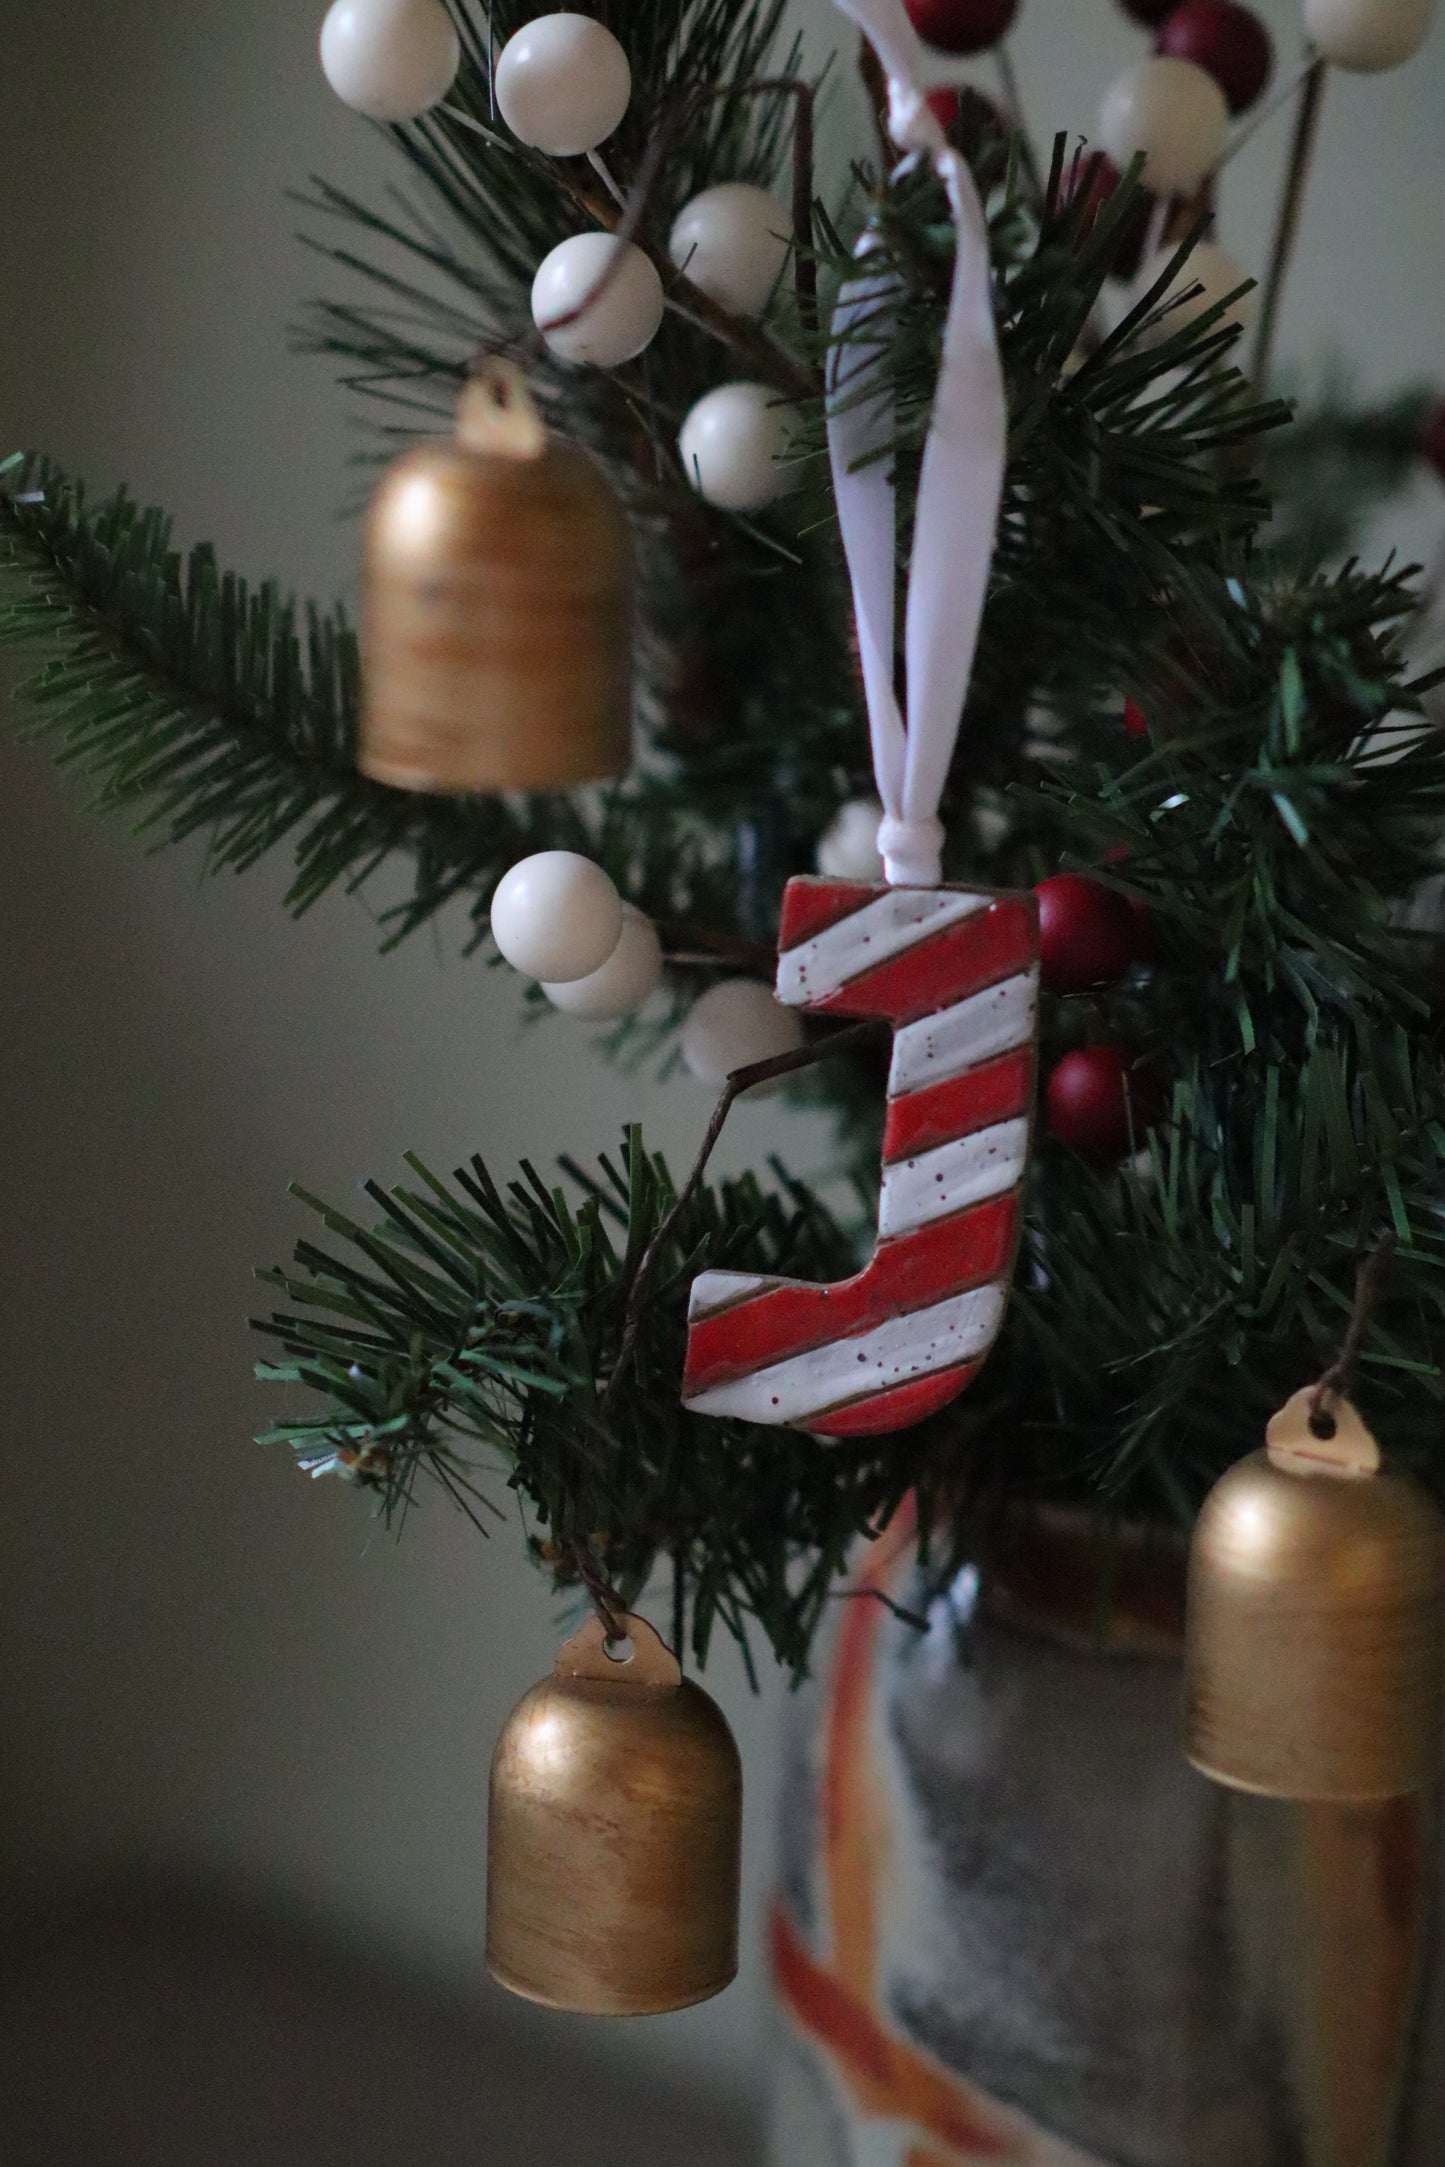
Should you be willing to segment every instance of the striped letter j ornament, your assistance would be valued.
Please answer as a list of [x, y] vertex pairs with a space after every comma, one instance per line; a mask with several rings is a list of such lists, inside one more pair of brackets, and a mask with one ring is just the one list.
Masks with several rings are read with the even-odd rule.
[[1034, 1089], [1037, 1030], [1038, 928], [1033, 896], [947, 887], [882, 886], [795, 877], [785, 890], [777, 994], [789, 1005], [840, 1018], [880, 1018], [893, 1025], [877, 1247], [864, 1271], [830, 1286], [721, 1271], [699, 1274], [691, 1290], [684, 1402], [693, 1411], [844, 1438], [905, 1429], [945, 1405], [971, 1383], [1001, 1327], [1018, 1242]]

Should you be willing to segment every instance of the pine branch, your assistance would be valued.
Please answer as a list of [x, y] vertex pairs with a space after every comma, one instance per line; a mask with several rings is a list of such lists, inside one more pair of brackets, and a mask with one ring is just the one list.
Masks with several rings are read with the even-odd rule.
[[[514, 1491], [526, 1517], [533, 1551], [564, 1590], [599, 1572], [625, 1603], [634, 1602], [659, 1564], [676, 1564], [687, 1590], [693, 1651], [701, 1663], [719, 1626], [745, 1643], [754, 1622], [782, 1662], [798, 1674], [853, 1540], [880, 1525], [917, 1479], [931, 1496], [932, 1470], [905, 1438], [845, 1447], [782, 1431], [688, 1415], [678, 1400], [689, 1283], [700, 1265], [832, 1279], [851, 1266], [851, 1244], [816, 1197], [797, 1181], [766, 1191], [751, 1174], [679, 1198], [667, 1168], [632, 1130], [618, 1163], [604, 1157], [576, 1203], [526, 1166], [503, 1194], [478, 1158], [445, 1184], [411, 1158], [412, 1182], [391, 1192], [369, 1185], [381, 1219], [369, 1229], [303, 1195], [332, 1236], [330, 1247], [299, 1243], [294, 1268], [260, 1275], [286, 1305], [259, 1326], [283, 1351], [260, 1376], [322, 1395], [321, 1411], [276, 1425], [262, 1441], [287, 1441], [310, 1473], [343, 1473], [369, 1491], [384, 1519], [398, 1526], [429, 1483], [454, 1504], [491, 1500], [488, 1478]], [[653, 1248], [646, 1302], [629, 1326], [628, 1300], [639, 1260]], [[607, 1384], [627, 1339], [628, 1389], [609, 1399]]]
[[367, 782], [354, 768], [358, 673], [355, 640], [341, 614], [298, 610], [269, 583], [253, 592], [202, 546], [181, 562], [163, 514], [138, 508], [123, 491], [93, 509], [52, 465], [12, 461], [2, 470], [13, 486], [0, 494], [0, 646], [41, 653], [41, 667], [17, 691], [32, 733], [53, 743], [57, 759], [94, 782], [96, 809], [134, 813], [137, 832], [161, 845], [204, 835], [210, 869], [244, 871], [286, 841], [296, 866], [286, 901], [299, 915], [337, 885], [353, 892], [393, 856], [411, 861], [412, 892], [383, 916], [390, 943], [423, 922], [456, 893], [478, 887], [528, 847], [535, 822], [495, 801], [415, 798]]
[[[1339, 502], [1376, 503], [1403, 475], [1419, 432], [1408, 403], [1364, 417], [1333, 405], [1269, 442], [1287, 409], [1256, 402], [1238, 371], [1227, 300], [1181, 328], [1166, 299], [1199, 229], [1114, 331], [1098, 337], [1099, 304], [1139, 195], [1067, 202], [1062, 141], [1041, 189], [970, 105], [960, 128], [987, 206], [1010, 423], [1010, 467], [977, 670], [946, 800], [951, 876], [1023, 885], [1068, 863], [1114, 883], [1148, 911], [1154, 950], [1119, 988], [1044, 1005], [1044, 1061], [1093, 1036], [1138, 1050], [1156, 1088], [1147, 1164], [1090, 1168], [1039, 1130], [1020, 1283], [1003, 1336], [974, 1390], [916, 1432], [858, 1447], [688, 1416], [678, 1404], [688, 1283], [702, 1263], [830, 1280], [854, 1263], [852, 1234], [785, 1173], [684, 1192], [632, 1133], [621, 1160], [554, 1191], [529, 1168], [503, 1195], [478, 1160], [443, 1184], [417, 1163], [370, 1228], [315, 1204], [330, 1234], [276, 1274], [271, 1378], [320, 1394], [320, 1408], [276, 1428], [311, 1470], [349, 1473], [394, 1525], [430, 1493], [486, 1524], [509, 1487], [558, 1586], [632, 1602], [660, 1562], [677, 1562], [700, 1659], [719, 1626], [746, 1643], [753, 1627], [797, 1673], [850, 1546], [914, 1487], [943, 1565], [1001, 1500], [1044, 1493], [1184, 1518], [1279, 1401], [1333, 1358], [1361, 1254], [1387, 1226], [1400, 1246], [1362, 1349], [1362, 1397], [1385, 1417], [1389, 1443], [1441, 1491], [1445, 982], [1438, 941], [1411, 929], [1445, 834], [1445, 737], [1420, 729], [1405, 646], [1416, 596], [1403, 573], [1314, 568], [1345, 545]], [[566, 370], [538, 348], [526, 299], [535, 265], [559, 237], [614, 218], [585, 166], [526, 153], [493, 126], [482, 16], [455, 6], [466, 57], [454, 104], [395, 136], [410, 187], [377, 209], [317, 184], [327, 256], [346, 284], [308, 327], [375, 416], [380, 454], [441, 423], [478, 346], [526, 353], [554, 422], [604, 460], [629, 508], [642, 572], [641, 758], [608, 793], [512, 803], [401, 797], [356, 776], [356, 650], [345, 624], [172, 552], [164, 519], [119, 497], [92, 509], [51, 469], [19, 475], [0, 502], [0, 640], [41, 657], [24, 697], [39, 729], [157, 842], [205, 833], [213, 865], [242, 869], [282, 842], [294, 851], [293, 908], [404, 857], [411, 891], [385, 922], [393, 939], [462, 894], [478, 934], [499, 871], [530, 848], [585, 848], [658, 920], [675, 955], [673, 1013], [613, 1033], [614, 1058], [656, 1060], [697, 977], [767, 964], [779, 895], [841, 802], [871, 787], [822, 447], [822, 331], [786, 281], [761, 335], [796, 375], [806, 434], [796, 496], [753, 522], [699, 504], [675, 452], [681, 418], [737, 361], [736, 329], [693, 307], [684, 286], [648, 355], [616, 373]], [[671, 126], [639, 238], [661, 263], [672, 215], [702, 186], [730, 177], [790, 186], [798, 101], [747, 88], [798, 66], [778, 45], [780, 0], [603, 0], [629, 47], [637, 95], [609, 157], [626, 183]], [[896, 394], [901, 559], [933, 389], [954, 238], [937, 180], [919, 162], [898, 173], [858, 169], [846, 204], [811, 206], [822, 319], [866, 221], [898, 305], [858, 329]], [[858, 1057], [812, 1084], [839, 1113], [861, 1195], [874, 1199], [882, 1065]], [[1146, 709], [1148, 742], [1127, 739], [1117, 715], [1126, 690]], [[497, 0], [490, 29], [498, 45], [530, 9]], [[1292, 502], [1269, 529], [1271, 491], [1284, 479]]]

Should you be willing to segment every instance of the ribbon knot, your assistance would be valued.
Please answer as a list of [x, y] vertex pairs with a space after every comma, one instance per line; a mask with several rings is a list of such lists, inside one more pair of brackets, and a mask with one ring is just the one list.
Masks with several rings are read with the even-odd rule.
[[945, 831], [941, 820], [935, 815], [913, 818], [896, 816], [886, 811], [878, 829], [877, 844], [884, 861], [885, 875], [891, 885], [936, 886], [941, 878], [941, 860]]
[[934, 160], [947, 149], [946, 135], [924, 92], [906, 80], [893, 75], [888, 82], [889, 111], [888, 116], [889, 133], [894, 143], [905, 153], [921, 153]]

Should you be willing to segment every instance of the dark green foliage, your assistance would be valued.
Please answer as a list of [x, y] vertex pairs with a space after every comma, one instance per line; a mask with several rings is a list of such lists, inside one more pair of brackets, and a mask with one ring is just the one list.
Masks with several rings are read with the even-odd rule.
[[287, 901], [299, 913], [338, 883], [354, 891], [388, 858], [411, 858], [412, 893], [386, 917], [392, 939], [424, 921], [454, 893], [476, 889], [494, 866], [528, 848], [534, 822], [495, 801], [411, 798], [366, 782], [354, 766], [358, 671], [355, 642], [340, 613], [298, 612], [270, 583], [253, 592], [233, 574], [220, 572], [208, 546], [180, 559], [162, 513], [138, 509], [123, 492], [94, 507], [49, 463], [9, 463], [10, 492], [0, 492], [0, 644], [39, 652], [42, 664], [16, 693], [35, 733], [52, 741], [59, 761], [92, 779], [98, 809], [134, 811], [138, 832], [166, 844], [202, 834], [212, 869], [246, 870], [283, 841], [294, 851], [295, 872]]
[[687, 1594], [693, 1652], [701, 1663], [719, 1623], [746, 1648], [749, 1621], [757, 1620], [779, 1659], [798, 1673], [855, 1535], [882, 1524], [924, 1465], [909, 1450], [835, 1448], [794, 1433], [688, 1416], [678, 1401], [688, 1284], [701, 1263], [828, 1279], [848, 1267], [848, 1243], [826, 1210], [798, 1185], [767, 1191], [751, 1175], [698, 1191], [677, 1221], [649, 1276], [626, 1388], [606, 1403], [635, 1274], [676, 1195], [666, 1165], [629, 1132], [619, 1165], [603, 1158], [597, 1178], [578, 1177], [581, 1202], [545, 1185], [529, 1165], [503, 1196], [479, 1159], [445, 1185], [412, 1159], [413, 1183], [389, 1193], [370, 1187], [381, 1221], [369, 1230], [308, 1198], [341, 1248], [299, 1244], [294, 1271], [263, 1274], [289, 1305], [262, 1328], [282, 1343], [285, 1359], [260, 1374], [323, 1394], [326, 1411], [273, 1429], [311, 1466], [343, 1453], [388, 1520], [402, 1519], [426, 1477], [475, 1517], [487, 1511], [487, 1470], [515, 1493], [535, 1546], [564, 1588], [598, 1572], [630, 1603], [660, 1563], [679, 1576]]
[[1394, 501], [1422, 467], [1422, 431], [1436, 394], [1425, 388], [1406, 391], [1374, 408], [1348, 399], [1338, 384], [1327, 384], [1320, 396], [1304, 398], [1287, 437], [1274, 440], [1264, 463], [1264, 478], [1277, 507], [1269, 539], [1279, 553], [1305, 565], [1343, 557], [1356, 542], [1364, 523]]
[[[532, 1172], [500, 1194], [478, 1160], [446, 1186], [417, 1166], [369, 1230], [322, 1208], [333, 1247], [301, 1246], [270, 1330], [285, 1356], [263, 1374], [320, 1396], [277, 1431], [310, 1460], [338, 1454], [396, 1525], [427, 1482], [483, 1520], [488, 1472], [517, 1493], [535, 1550], [564, 1589], [602, 1578], [630, 1601], [659, 1566], [674, 1572], [701, 1659], [717, 1623], [742, 1640], [752, 1622], [796, 1673], [849, 1547], [916, 1485], [940, 1564], [977, 1543], [997, 1506], [1040, 1493], [1183, 1520], [1284, 1395], [1324, 1367], [1344, 1330], [1358, 1254], [1390, 1227], [1400, 1245], [1364, 1348], [1360, 1395], [1387, 1442], [1442, 1490], [1440, 1345], [1445, 1327], [1445, 947], [1427, 902], [1445, 831], [1445, 746], [1417, 725], [1409, 580], [1344, 563], [1353, 527], [1413, 469], [1419, 397], [1364, 414], [1331, 397], [1291, 426], [1238, 375], [1223, 305], [1175, 329], [1157, 285], [1105, 336], [1100, 304], [1137, 196], [1071, 205], [1066, 146], [1044, 180], [969, 107], [962, 130], [989, 212], [1011, 449], [994, 580], [946, 808], [950, 876], [1024, 885], [1067, 864], [1114, 882], [1148, 913], [1149, 953], [1119, 988], [1045, 1005], [1044, 1066], [1071, 1044], [1107, 1038], [1131, 1050], [1146, 1081], [1134, 1163], [1092, 1169], [1038, 1132], [1018, 1289], [1002, 1339], [973, 1391], [915, 1432], [857, 1447], [685, 1416], [677, 1402], [688, 1280], [702, 1263], [828, 1279], [856, 1260], [852, 1233], [782, 1171], [700, 1192], [662, 1249], [630, 1368], [611, 1392], [638, 1261], [674, 1200], [668, 1171], [630, 1135], [621, 1165], [552, 1191]], [[491, 887], [508, 862], [550, 844], [587, 849], [663, 927], [675, 1013], [717, 969], [768, 970], [779, 895], [840, 803], [872, 788], [822, 446], [821, 339], [787, 282], [763, 331], [700, 311], [665, 261], [671, 217], [702, 184], [744, 176], [787, 194], [795, 103], [745, 85], [798, 64], [778, 47], [778, 0], [612, 0], [597, 8], [628, 43], [638, 93], [608, 159], [628, 179], [660, 153], [638, 238], [661, 264], [674, 306], [645, 358], [606, 375], [555, 366], [533, 335], [526, 296], [537, 261], [559, 237], [616, 216], [590, 167], [526, 153], [492, 127], [481, 13], [457, 6], [467, 57], [453, 105], [394, 137], [413, 190], [377, 210], [317, 184], [309, 203], [348, 292], [314, 312], [303, 341], [333, 359], [377, 426], [377, 453], [441, 424], [479, 346], [522, 355], [556, 424], [602, 457], [630, 509], [642, 576], [641, 760], [617, 787], [568, 800], [407, 799], [355, 774], [357, 659], [345, 625], [171, 553], [164, 520], [119, 498], [91, 508], [50, 468], [0, 494], [0, 640], [40, 655], [22, 702], [67, 759], [159, 841], [206, 834], [213, 865], [243, 868], [284, 840], [295, 853], [294, 907], [401, 856], [412, 885], [384, 925], [393, 940], [460, 895], [481, 940]], [[826, 307], [867, 221], [901, 305], [856, 335], [878, 343], [897, 394], [901, 562], [937, 360], [953, 237], [937, 181], [917, 164], [890, 178], [857, 167], [846, 204], [816, 205], [812, 248]], [[755, 523], [701, 506], [677, 461], [676, 430], [700, 393], [739, 374], [785, 387], [803, 415], [798, 494]], [[794, 1087], [836, 1113], [840, 1165], [872, 1197], [884, 1070], [874, 1055], [822, 1064]], [[614, 1030], [608, 1055], [632, 1063], [666, 1056], [668, 1023]], [[1145, 742], [1120, 725], [1126, 692], [1149, 716]], [[497, 0], [498, 42], [532, 9]]]

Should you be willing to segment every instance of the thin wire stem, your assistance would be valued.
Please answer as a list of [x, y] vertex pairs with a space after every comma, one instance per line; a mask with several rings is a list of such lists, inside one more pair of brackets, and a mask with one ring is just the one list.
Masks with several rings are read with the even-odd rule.
[[627, 196], [596, 149], [586, 152], [587, 161], [598, 175], [614, 201], [625, 211], [627, 207]]
[[1293, 135], [1264, 288], [1251, 372], [1252, 389], [1257, 397], [1262, 395], [1270, 374], [1283, 291], [1294, 250], [1317, 135], [1327, 64], [1317, 57], [1307, 70]]
[[1233, 132], [1219, 161], [1213, 170], [1215, 176], [1222, 171], [1271, 119], [1294, 99], [1304, 85], [1315, 62], [1306, 61], [1262, 104]]
[[1008, 40], [1003, 38], [994, 48], [994, 57], [1002, 91], [1005, 108], [1019, 144], [1023, 167], [1037, 201], [1043, 203], [1046, 192], [1043, 177], [1028, 128], [1019, 82]]

